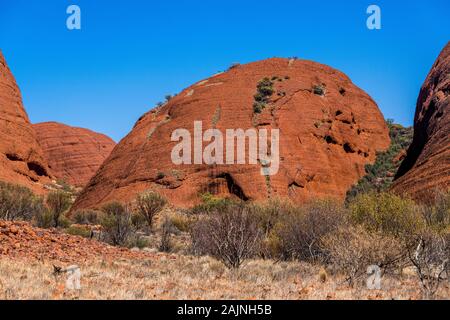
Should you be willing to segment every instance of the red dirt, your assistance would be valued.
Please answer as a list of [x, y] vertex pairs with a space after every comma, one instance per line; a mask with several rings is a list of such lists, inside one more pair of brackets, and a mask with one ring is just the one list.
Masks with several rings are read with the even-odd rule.
[[64, 234], [55, 229], [41, 229], [32, 227], [28, 222], [14, 222], [0, 221], [0, 255], [16, 258], [25, 258], [43, 260], [47, 260], [65, 263], [79, 263], [97, 258], [114, 259], [119, 258], [140, 259], [152, 257], [154, 254], [142, 251], [135, 252], [125, 248], [115, 247], [93, 240], [88, 239], [81, 237]]

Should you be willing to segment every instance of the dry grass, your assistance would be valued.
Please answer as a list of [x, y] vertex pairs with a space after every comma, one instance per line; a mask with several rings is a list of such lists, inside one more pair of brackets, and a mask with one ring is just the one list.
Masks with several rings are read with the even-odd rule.
[[[159, 254], [148, 260], [119, 260], [115, 261], [97, 260], [89, 264], [80, 265], [82, 274], [80, 291], [65, 290], [65, 276], [54, 277], [52, 262], [21, 259], [0, 258], [0, 299], [181, 299], [393, 299], [420, 299], [421, 295], [418, 283], [414, 275], [383, 278], [383, 290], [374, 291], [365, 289], [364, 283], [358, 283], [353, 287], [346, 286], [343, 276], [330, 274], [324, 277], [323, 268], [304, 263], [292, 262], [275, 263], [271, 261], [256, 260], [245, 263], [241, 269], [233, 271], [225, 268], [222, 264], [211, 258], [168, 254]], [[437, 294], [437, 298], [448, 299], [450, 291], [449, 284], [445, 283]]]

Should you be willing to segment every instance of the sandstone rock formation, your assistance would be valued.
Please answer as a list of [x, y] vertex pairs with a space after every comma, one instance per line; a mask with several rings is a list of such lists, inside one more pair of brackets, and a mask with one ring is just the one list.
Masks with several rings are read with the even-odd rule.
[[450, 186], [450, 70], [450, 41], [438, 57], [426, 79], [421, 89], [417, 103], [414, 124], [414, 137], [405, 159], [399, 169], [393, 189], [397, 193], [408, 194], [418, 200], [426, 200], [429, 195], [440, 189], [447, 190]]
[[115, 142], [110, 138], [105, 135], [86, 129], [73, 127], [55, 122], [46, 122], [32, 125], [36, 132], [37, 138], [43, 150], [50, 168], [55, 177], [75, 186], [84, 186], [95, 173], [114, 148]]
[[44, 185], [51, 182], [49, 170], [42, 152], [41, 148], [36, 140], [36, 136], [23, 105], [20, 91], [11, 72], [7, 65], [2, 53], [0, 51], [0, 161], [0, 180], [24, 185], [39, 193], [44, 192]]
[[[103, 203], [114, 200], [130, 201], [139, 192], [149, 189], [156, 190], [167, 197], [174, 205], [186, 207], [199, 202], [199, 194], [208, 192], [216, 195], [237, 197], [247, 200], [263, 200], [274, 196], [288, 197], [294, 201], [301, 202], [313, 197], [331, 196], [343, 199], [348, 188], [365, 174], [364, 165], [375, 160], [376, 152], [387, 149], [390, 141], [385, 121], [374, 101], [363, 91], [354, 85], [346, 75], [328, 66], [304, 60], [274, 58], [258, 62], [236, 66], [224, 73], [217, 74], [186, 89], [162, 106], [148, 112], [139, 119], [132, 130], [117, 146], [81, 194], [74, 205], [75, 209], [99, 206]], [[226, 129], [280, 128], [280, 168], [277, 174], [272, 176], [261, 176], [261, 163], [232, 165], [174, 165], [171, 159], [171, 150], [179, 143], [170, 141], [174, 129], [185, 128], [193, 134], [194, 121], [203, 121], [203, 129], [216, 128], [224, 134]], [[260, 85], [263, 78], [268, 90]], [[203, 148], [210, 143], [204, 141]]]

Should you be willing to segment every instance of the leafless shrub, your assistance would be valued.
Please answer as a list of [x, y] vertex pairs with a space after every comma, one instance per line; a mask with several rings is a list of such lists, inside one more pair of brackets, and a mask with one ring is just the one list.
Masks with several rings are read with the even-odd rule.
[[420, 235], [415, 242], [415, 246], [413, 241], [408, 247], [408, 255], [410, 260], [415, 267], [421, 284], [421, 288], [425, 299], [432, 299], [437, 291], [442, 282], [448, 274], [450, 262], [450, 234], [439, 234], [431, 230]]
[[321, 246], [329, 255], [331, 264], [339, 271], [345, 274], [347, 282], [352, 285], [365, 273], [368, 266], [372, 265], [376, 265], [385, 271], [392, 270], [404, 258], [403, 247], [400, 242], [392, 236], [384, 235], [380, 233], [369, 232], [361, 226], [349, 227], [340, 228], [336, 231], [324, 237], [321, 242]]
[[238, 268], [244, 260], [253, 256], [257, 253], [261, 242], [262, 233], [257, 221], [248, 207], [243, 204], [234, 204], [223, 208], [223, 211], [216, 211], [209, 216], [198, 221], [193, 227], [191, 233], [193, 249], [194, 253], [201, 254], [210, 255], [222, 261], [228, 268]]
[[137, 213], [143, 217], [146, 221], [148, 225], [150, 231], [152, 230], [154, 217], [163, 209], [167, 202], [167, 201], [164, 197], [157, 193], [152, 191], [149, 191], [138, 195], [136, 199], [136, 207]]
[[345, 223], [346, 219], [346, 212], [344, 207], [340, 204], [332, 200], [318, 200], [310, 203], [305, 206], [300, 208], [285, 216], [281, 226], [278, 231], [278, 236], [281, 242], [281, 254], [286, 258], [293, 258], [304, 261], [315, 262], [319, 261], [326, 262], [327, 258], [326, 253], [320, 246], [320, 240], [328, 234], [334, 231]]

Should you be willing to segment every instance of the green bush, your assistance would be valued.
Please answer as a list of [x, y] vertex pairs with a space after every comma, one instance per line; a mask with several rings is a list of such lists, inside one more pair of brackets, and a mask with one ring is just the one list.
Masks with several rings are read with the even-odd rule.
[[326, 89], [324, 85], [314, 85], [312, 89], [313, 93], [320, 96], [324, 96], [325, 94]]
[[31, 190], [22, 186], [9, 183], [0, 182], [0, 219], [13, 221], [18, 220], [31, 221], [35, 215], [40, 215], [45, 209], [43, 203], [43, 198], [35, 196]]
[[104, 240], [114, 245], [119, 246], [124, 246], [128, 241], [132, 231], [131, 212], [128, 207], [118, 202], [113, 202], [106, 205], [101, 209], [103, 213], [100, 220], [104, 235]]
[[81, 210], [75, 212], [72, 217], [73, 221], [77, 224], [84, 225], [95, 225], [99, 223], [99, 218], [100, 212], [93, 210]]
[[167, 204], [167, 200], [162, 196], [156, 192], [152, 191], [150, 191], [139, 194], [136, 199], [136, 210], [139, 215], [144, 218], [147, 223], [149, 229], [151, 232], [153, 225], [153, 221], [156, 215], [157, 214], [162, 211], [166, 204]]
[[201, 204], [194, 206], [190, 211], [190, 213], [195, 215], [204, 214], [210, 214], [216, 211], [219, 211], [231, 205], [237, 204], [238, 202], [232, 199], [216, 197], [210, 193], [205, 193], [200, 195], [201, 200]]
[[48, 194], [46, 199], [46, 203], [50, 213], [52, 214], [53, 226], [56, 228], [60, 226], [60, 222], [62, 221], [61, 217], [70, 207], [72, 202], [70, 194], [66, 192], [57, 190], [59, 191], [53, 191]]
[[350, 215], [352, 222], [362, 225], [368, 230], [372, 232], [380, 232], [398, 237], [409, 236], [416, 234], [423, 226], [424, 222], [415, 204], [412, 200], [402, 198], [396, 195], [389, 193], [374, 193], [362, 194], [358, 195], [349, 205], [350, 211]]
[[32, 221], [34, 226], [41, 228], [47, 229], [52, 227], [53, 225], [54, 227], [53, 217], [52, 213], [45, 209], [35, 214]]
[[85, 227], [77, 226], [72, 225], [66, 229], [65, 228], [65, 233], [72, 235], [79, 236], [86, 238], [90, 238], [92, 233], [90, 229]]
[[269, 101], [270, 96], [272, 96], [275, 91], [273, 87], [273, 81], [266, 77], [259, 81], [257, 85], [257, 92], [254, 96], [254, 100], [253, 111], [255, 113], [261, 113], [266, 106]]

